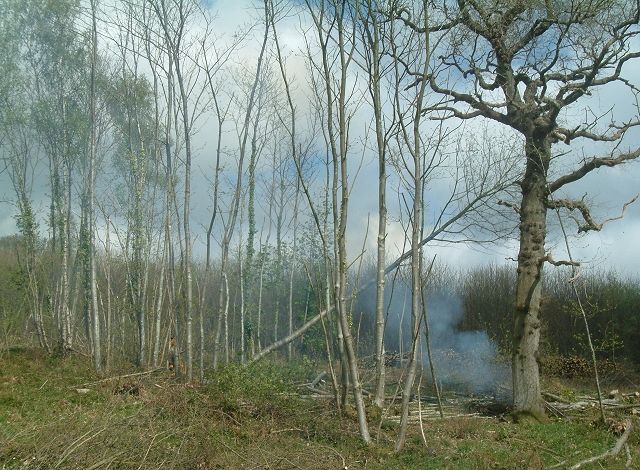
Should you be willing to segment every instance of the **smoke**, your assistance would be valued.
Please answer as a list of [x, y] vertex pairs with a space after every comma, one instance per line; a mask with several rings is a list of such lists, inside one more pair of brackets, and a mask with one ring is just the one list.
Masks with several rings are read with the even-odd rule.
[[[426, 306], [433, 362], [437, 381], [446, 388], [473, 394], [490, 394], [499, 395], [503, 398], [510, 393], [511, 381], [511, 369], [507, 362], [499, 357], [497, 345], [485, 331], [460, 331], [459, 324], [464, 318], [465, 312], [460, 296], [450, 291], [441, 290], [426, 293]], [[389, 311], [385, 341], [387, 351], [409, 352], [411, 342], [411, 320], [410, 295], [408, 290], [395, 292]], [[421, 344], [417, 352], [422, 355], [425, 377], [431, 378], [426, 345], [424, 323], [421, 328]]]

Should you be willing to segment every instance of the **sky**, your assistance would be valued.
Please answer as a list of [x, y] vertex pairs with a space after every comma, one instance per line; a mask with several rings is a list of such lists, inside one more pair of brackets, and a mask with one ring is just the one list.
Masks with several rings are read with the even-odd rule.
[[[623, 275], [640, 276], [640, 199], [627, 207], [624, 218], [606, 223], [600, 232], [593, 232], [577, 237], [575, 225], [570, 219], [564, 221], [569, 238], [572, 259], [583, 262], [587, 269], [614, 269]], [[366, 253], [374, 257], [376, 250], [377, 218], [377, 163], [371, 153], [364, 151], [353, 158], [349, 175], [354, 179], [350, 207], [348, 233], [348, 250], [353, 260], [365, 246]], [[589, 199], [594, 201], [593, 210], [596, 220], [620, 216], [624, 204], [640, 193], [640, 161], [620, 167], [595, 171], [573, 186], [566, 195], [578, 199], [589, 193]], [[204, 254], [204, 229], [209, 217], [209, 179], [211, 175], [213, 147], [212, 132], [206, 117], [200, 121], [201, 129], [194, 139], [197, 152], [194, 160], [193, 185], [193, 226], [197, 240], [194, 249], [196, 255]], [[493, 262], [500, 263], [511, 262], [517, 257], [517, 241], [511, 238], [495, 244], [479, 246], [467, 243], [443, 243], [426, 248], [427, 257], [437, 254], [438, 258], [454, 267], [466, 268]], [[285, 52], [289, 57], [289, 67], [296, 77], [296, 94], [301, 104], [308, 91], [304, 76], [306, 72], [302, 58], [304, 45], [299, 19], [291, 18], [280, 23], [278, 27]], [[223, 37], [230, 37], [245, 26], [256, 13], [252, 10], [258, 3], [248, 1], [218, 0], [212, 3], [212, 9], [219, 11], [214, 30]], [[612, 110], [618, 121], [631, 118], [638, 113], [628, 93], [617, 86], [594, 93], [587, 103], [588, 108], [595, 113]], [[12, 204], [13, 196], [7, 172], [0, 174], [0, 237], [17, 232]], [[548, 215], [550, 227], [547, 249], [556, 260], [569, 258], [555, 215], [550, 211]], [[403, 246], [404, 234], [401, 222], [390, 219], [387, 237], [390, 257], [399, 254]], [[447, 197], [447, 182], [439, 181], [427, 190], [431, 210], [436, 211], [439, 202]], [[366, 111], [355, 114], [350, 137], [354, 143], [363, 135], [370, 117]], [[238, 63], [252, 63], [257, 51], [254, 41], [252, 46], [241, 48], [232, 58]], [[48, 190], [46, 179], [40, 178], [34, 190], [40, 209], [46, 207]], [[601, 155], [605, 147], [570, 148], [578, 154], [578, 158]], [[640, 146], [640, 129], [630, 131], [623, 145], [632, 148]], [[633, 67], [627, 67], [626, 74], [633, 83], [640, 83], [640, 62]], [[566, 117], [567, 121], [580, 119], [586, 108], [582, 107]], [[390, 187], [388, 197], [398, 199]], [[564, 151], [563, 144], [557, 144], [554, 149]], [[258, 214], [258, 226], [266, 219]], [[364, 240], [368, 222], [368, 238]]]

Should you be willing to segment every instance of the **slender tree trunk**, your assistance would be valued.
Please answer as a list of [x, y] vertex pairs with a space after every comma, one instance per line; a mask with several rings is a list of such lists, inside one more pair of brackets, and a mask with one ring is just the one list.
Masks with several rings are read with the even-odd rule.
[[105, 370], [109, 370], [111, 366], [112, 344], [112, 306], [111, 263], [110, 229], [110, 222], [109, 217], [105, 217], [106, 230], [105, 243], [105, 264], [104, 268], [106, 287], [106, 294], [107, 298], [105, 330], [106, 336], [106, 345]]
[[[412, 172], [413, 177], [411, 181], [413, 185], [411, 223], [411, 335], [412, 339], [409, 354], [409, 360], [403, 389], [400, 422], [395, 448], [396, 453], [401, 451], [405, 444], [408, 424], [409, 406], [415, 379], [417, 364], [416, 358], [421, 320], [422, 278], [422, 262], [423, 216], [424, 184], [424, 151], [422, 143], [420, 128], [423, 106], [426, 90], [426, 83], [423, 79], [417, 89], [412, 120], [412, 129], [410, 134], [405, 132], [403, 123], [403, 134], [410, 135], [405, 137], [413, 162]], [[424, 46], [425, 58], [422, 72], [425, 77], [428, 73], [430, 50], [429, 35], [426, 33]], [[426, 1], [424, 7], [424, 27], [428, 32], [428, 15]]]
[[191, 184], [191, 163], [192, 159], [191, 138], [191, 129], [189, 109], [189, 103], [185, 87], [180, 58], [180, 50], [174, 50], [173, 53], [177, 80], [181, 103], [181, 114], [185, 145], [185, 170], [184, 193], [183, 223], [185, 247], [184, 256], [184, 266], [186, 282], [186, 290], [185, 309], [186, 323], [185, 327], [186, 337], [186, 381], [193, 382], [193, 288], [191, 258], [190, 206]]
[[161, 346], [162, 309], [163, 305], [165, 272], [167, 261], [167, 237], [165, 233], [165, 241], [161, 261], [160, 272], [158, 278], [155, 308], [155, 318], [154, 337], [152, 359], [153, 368], [157, 368], [159, 365]]
[[[294, 280], [296, 271], [297, 251], [297, 231], [298, 213], [299, 191], [299, 181], [298, 179], [296, 186], [293, 221], [293, 245], [292, 249], [289, 284], [289, 314], [288, 318], [289, 322], [288, 327], [288, 335], [292, 335], [293, 331], [294, 307]], [[293, 348], [292, 350], [293, 343], [292, 342], [288, 344], [288, 360], [291, 361], [293, 356]]]
[[97, 372], [102, 371], [100, 323], [98, 304], [96, 269], [95, 236], [95, 182], [96, 150], [97, 146], [96, 125], [96, 82], [95, 77], [96, 73], [97, 51], [97, 38], [96, 9], [95, 0], [91, 0], [92, 20], [92, 51], [91, 74], [91, 140], [90, 144], [91, 150], [89, 166], [89, 243], [90, 285], [91, 312], [93, 331], [93, 353], [94, 367]]
[[[73, 346], [72, 317], [69, 294], [69, 276], [68, 272], [69, 254], [69, 222], [70, 202], [69, 197], [65, 194], [64, 212], [60, 214], [61, 233], [60, 234], [60, 244], [61, 248], [60, 255], [61, 260], [60, 291], [59, 305], [62, 329], [62, 342], [61, 347], [63, 355], [72, 350]], [[69, 179], [66, 175], [63, 178], [63, 186], [67, 187]]]
[[225, 300], [223, 317], [224, 323], [224, 341], [225, 363], [229, 364], [230, 359], [229, 331], [229, 305], [230, 301], [229, 290], [229, 286], [227, 277], [225, 272], [224, 276]]
[[[347, 133], [348, 129], [346, 105], [347, 69], [350, 60], [347, 56], [343, 35], [342, 22], [338, 26], [338, 40], [340, 59], [341, 76], [338, 103], [338, 110], [340, 183], [341, 187], [340, 202], [340, 214], [338, 228], [338, 294], [337, 298], [338, 312], [344, 336], [344, 346], [349, 365], [349, 371], [351, 376], [358, 419], [360, 434], [364, 442], [368, 444], [371, 440], [366, 417], [365, 408], [353, 339], [351, 332], [347, 302], [347, 263], [346, 232], [348, 212], [349, 189], [350, 185], [348, 177], [347, 154]], [[336, 8], [342, 8], [338, 4]]]
[[227, 281], [228, 243], [226, 245], [223, 240], [221, 259], [221, 276], [218, 294], [218, 312], [215, 331], [214, 333], [213, 356], [213, 367], [216, 368], [219, 363], [219, 357], [220, 343], [223, 326], [226, 324], [225, 319], [225, 314], [228, 308], [228, 301], [226, 293], [229, 292], [226, 285]]
[[378, 158], [378, 226], [376, 272], [375, 350], [376, 358], [376, 381], [374, 403], [380, 414], [384, 406], [384, 399], [386, 378], [384, 338], [385, 326], [385, 277], [387, 216], [386, 199], [386, 144], [383, 121], [383, 111], [381, 99], [381, 78], [380, 63], [381, 57], [380, 48], [381, 42], [377, 6], [374, 2], [368, 1], [368, 17], [370, 30], [366, 31], [371, 50], [371, 63], [369, 72], [370, 90], [372, 97], [375, 122], [375, 130]]
[[422, 230], [422, 192], [423, 183], [422, 158], [419, 133], [419, 119], [418, 114], [422, 107], [418, 105], [414, 125], [414, 145], [413, 150], [414, 166], [413, 170], [414, 180], [413, 204], [411, 230], [412, 230], [411, 247], [411, 331], [412, 339], [409, 352], [409, 359], [403, 388], [400, 423], [395, 449], [397, 453], [403, 448], [406, 441], [407, 424], [409, 412], [409, 406], [416, 374], [417, 364], [416, 358], [419, 335], [419, 329], [421, 321], [421, 293], [422, 289], [421, 256], [420, 242]]
[[[242, 249], [240, 246], [238, 249], [239, 277], [240, 285], [240, 357], [241, 364], [245, 364], [246, 357], [245, 352], [245, 307], [246, 309], [245, 300], [245, 277], [246, 275], [243, 257]], [[240, 226], [242, 226], [242, 218], [244, 217], [241, 216]], [[242, 233], [240, 237], [242, 240]]]
[[[271, 21], [276, 49], [278, 63], [285, 88], [286, 96], [290, 114], [290, 121], [289, 134], [291, 146], [291, 152], [294, 162], [299, 162], [299, 156], [297, 150], [296, 117], [296, 109], [293, 103], [290, 90], [289, 79], [286, 73], [284, 60], [281, 53], [281, 49], [276, 29], [275, 16], [272, 11], [271, 17]], [[293, 239], [293, 248], [289, 284], [289, 324], [288, 335], [290, 336], [293, 332], [293, 283], [296, 266], [297, 244], [297, 227], [298, 209], [300, 186], [300, 177], [296, 182], [296, 189], [294, 207], [293, 224], [294, 228]], [[291, 341], [288, 345], [288, 361], [292, 359], [293, 350]]]
[[[264, 274], [265, 267], [266, 261], [266, 253], [263, 252], [262, 255], [261, 266], [260, 270], [258, 299], [257, 312], [257, 321], [255, 338], [255, 342], [257, 342], [257, 348], [261, 350], [261, 326], [262, 316], [263, 296]], [[266, 241], [265, 246], [268, 246], [269, 234]], [[252, 351], [252, 358], [255, 354]]]
[[[232, 238], [239, 210], [239, 206], [241, 197], [242, 179], [247, 142], [250, 130], [250, 125], [256, 103], [256, 92], [261, 79], [263, 62], [269, 34], [268, 5], [268, 0], [264, 0], [265, 24], [264, 34], [255, 74], [240, 135], [240, 143], [238, 167], [236, 185], [232, 201], [230, 219], [225, 228], [222, 243], [222, 249], [221, 264], [222, 264], [218, 311], [218, 316], [214, 338], [214, 368], [218, 363], [218, 349], [220, 345], [221, 327], [225, 327], [225, 355], [228, 363], [229, 358], [228, 339], [228, 309], [229, 301], [228, 294], [227, 275], [226, 271], [228, 262], [228, 246]], [[226, 290], [226, 299], [223, 306], [223, 295]]]

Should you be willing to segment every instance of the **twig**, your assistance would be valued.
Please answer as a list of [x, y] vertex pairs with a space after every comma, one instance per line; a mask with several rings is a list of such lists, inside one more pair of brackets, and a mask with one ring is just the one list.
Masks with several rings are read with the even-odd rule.
[[564, 460], [556, 464], [549, 467], [548, 468], [549, 470], [557, 468], [564, 466], [567, 462], [567, 460]]
[[92, 439], [107, 429], [108, 427], [104, 426], [96, 432], [89, 436], [88, 436], [93, 430], [88, 431], [77, 439], [67, 447], [60, 458], [57, 463], [53, 468], [58, 468], [66, 459], [70, 455], [79, 447], [85, 443]]
[[521, 211], [519, 207], [514, 204], [510, 203], [507, 202], [503, 200], [499, 200], [498, 203], [498, 205], [502, 205], [510, 208], [514, 210], [517, 214], [521, 214]]
[[612, 449], [600, 455], [589, 458], [582, 461], [578, 463], [571, 467], [571, 470], [575, 470], [586, 464], [592, 463], [609, 457], [617, 455], [622, 449], [626, 442], [630, 434], [632, 428], [632, 424], [631, 420], [627, 420], [625, 424], [626, 424], [626, 428], [624, 433], [618, 440], [615, 445]]
[[546, 261], [555, 266], [570, 266], [579, 268], [576, 275], [574, 272], [574, 276], [567, 281], [571, 284], [581, 277], [582, 271], [582, 263], [573, 261], [567, 261], [563, 260], [557, 261], [554, 260], [550, 251], [546, 256], [541, 259], [540, 262]]
[[312, 386], [307, 386], [306, 388], [311, 392], [316, 394], [322, 397], [332, 398], [334, 395], [333, 393], [323, 391], [316, 388]]
[[564, 417], [566, 417], [558, 408], [554, 406], [550, 403], [549, 402], [545, 402], [545, 405], [547, 409], [558, 417], [566, 418]]
[[96, 470], [101, 467], [105, 465], [110, 466], [111, 463], [117, 458], [124, 453], [125, 453], [125, 451], [121, 451], [109, 457], [103, 459], [95, 463], [86, 469], [87, 470]]
[[154, 435], [143, 457], [140, 465], [138, 468], [138, 470], [142, 469], [145, 462], [157, 437], [161, 434], [162, 434], [167, 431], [162, 431], [164, 432], [157, 433]]
[[[425, 434], [423, 422], [422, 417], [422, 409], [421, 404], [422, 400], [420, 394], [421, 386], [424, 373], [424, 367], [422, 363], [421, 365], [420, 379], [418, 385], [418, 398], [417, 396], [418, 412], [419, 422], [421, 434], [424, 446], [427, 447], [427, 442]], [[422, 345], [422, 341], [420, 345], [421, 351], [421, 356], [423, 356]]]
[[77, 354], [81, 355], [88, 358], [91, 358], [91, 356], [79, 350], [72, 348], [68, 348], [68, 351], [73, 352]]
[[324, 448], [329, 450], [332, 451], [339, 456], [342, 461], [342, 467], [341, 465], [340, 469], [346, 469], [348, 468], [346, 462], [346, 461], [343, 455], [335, 449], [331, 447], [322, 445], [319, 446], [319, 448]]

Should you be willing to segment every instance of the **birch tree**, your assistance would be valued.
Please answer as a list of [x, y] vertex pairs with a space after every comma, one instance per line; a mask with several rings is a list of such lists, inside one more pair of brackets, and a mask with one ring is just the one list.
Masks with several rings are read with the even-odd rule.
[[166, 52], [173, 67], [173, 78], [175, 78], [176, 102], [177, 118], [175, 124], [180, 126], [181, 136], [184, 142], [184, 189], [182, 223], [184, 238], [184, 250], [183, 257], [185, 288], [185, 298], [186, 378], [189, 382], [193, 380], [193, 321], [194, 311], [192, 261], [191, 204], [191, 190], [193, 150], [192, 139], [195, 132], [195, 124], [198, 118], [206, 107], [206, 84], [199, 79], [203, 69], [197, 65], [200, 57], [200, 43], [195, 32], [199, 19], [206, 13], [197, 2], [189, 1], [158, 0], [150, 3], [162, 31], [161, 35]]
[[98, 120], [96, 115], [97, 85], [96, 73], [98, 57], [97, 23], [96, 0], [91, 0], [91, 60], [90, 83], [90, 145], [88, 185], [89, 211], [89, 274], [92, 332], [92, 343], [94, 367], [98, 373], [102, 370], [100, 318], [98, 308], [97, 276], [96, 267], [96, 249], [95, 245], [96, 235], [96, 222], [95, 199], [97, 154], [98, 140]]
[[31, 110], [36, 136], [49, 163], [50, 201], [49, 223], [53, 250], [57, 252], [56, 266], [51, 265], [50, 296], [59, 331], [59, 348], [65, 354], [73, 349], [74, 321], [70, 269], [74, 223], [72, 210], [74, 197], [73, 178], [80, 159], [89, 147], [88, 64], [89, 56], [80, 36], [76, 23], [80, 13], [79, 4], [73, 0], [43, 6], [29, 2], [23, 3], [19, 25], [24, 32], [25, 62], [26, 68], [33, 78], [33, 94], [35, 98]]
[[[242, 105], [243, 115], [237, 130], [238, 144], [238, 154], [236, 180], [229, 209], [229, 215], [226, 221], [223, 221], [223, 234], [221, 242], [221, 279], [218, 297], [218, 312], [215, 326], [213, 352], [213, 366], [217, 367], [219, 360], [219, 352], [223, 326], [225, 326], [228, 315], [228, 275], [227, 271], [229, 256], [229, 246], [234, 232], [239, 211], [245, 159], [247, 155], [247, 145], [252, 129], [251, 125], [254, 115], [257, 98], [257, 92], [262, 76], [262, 69], [269, 36], [270, 26], [268, 19], [268, 1], [264, 0], [263, 8], [264, 13], [263, 22], [264, 27], [255, 71], [246, 100]], [[225, 355], [228, 362], [228, 339], [225, 334]]]
[[393, 31], [385, 32], [386, 28], [393, 28], [394, 22], [385, 22], [385, 16], [381, 13], [386, 7], [385, 3], [372, 0], [363, 1], [362, 35], [364, 47], [364, 68], [368, 78], [368, 87], [374, 118], [375, 146], [378, 162], [378, 223], [376, 269], [375, 344], [376, 366], [376, 380], [374, 404], [378, 409], [380, 415], [384, 406], [385, 382], [386, 378], [384, 337], [385, 331], [385, 278], [387, 221], [387, 158], [389, 142], [394, 132], [395, 113], [390, 117], [384, 113], [385, 97], [385, 75], [391, 70], [390, 61], [385, 61], [385, 37], [393, 37]]
[[[322, 1], [316, 2], [307, 1], [307, 7], [313, 21], [314, 33], [317, 37], [318, 56], [309, 58], [319, 77], [318, 83], [322, 88], [323, 105], [326, 109], [326, 140], [333, 170], [333, 210], [336, 253], [335, 295], [338, 318], [338, 340], [343, 346], [350, 376], [358, 419], [360, 434], [364, 442], [369, 443], [370, 437], [355, 350], [348, 313], [347, 255], [346, 236], [351, 181], [348, 172], [349, 142], [349, 124], [352, 102], [349, 97], [348, 80], [357, 42], [355, 29], [360, 15], [360, 2]], [[347, 386], [343, 374], [343, 387]]]

